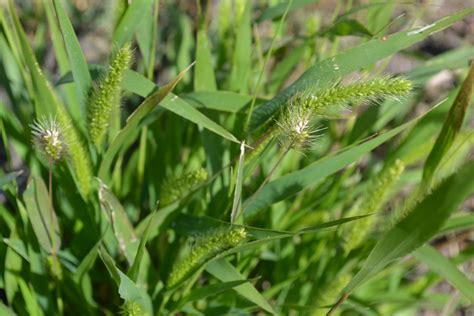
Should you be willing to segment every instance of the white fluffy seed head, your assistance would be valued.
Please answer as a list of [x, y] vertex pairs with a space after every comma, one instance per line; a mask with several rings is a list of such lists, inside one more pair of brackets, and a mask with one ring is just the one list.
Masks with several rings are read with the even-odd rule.
[[32, 132], [33, 142], [36, 148], [48, 158], [54, 162], [58, 161], [63, 158], [66, 152], [66, 147], [64, 139], [64, 129], [58, 122], [55, 117], [51, 116], [42, 116], [37, 120], [30, 125]]

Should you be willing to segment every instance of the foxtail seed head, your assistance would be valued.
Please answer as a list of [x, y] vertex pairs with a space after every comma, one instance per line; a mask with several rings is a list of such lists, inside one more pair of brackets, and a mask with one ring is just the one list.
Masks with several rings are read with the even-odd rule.
[[190, 253], [174, 266], [167, 281], [167, 287], [171, 288], [177, 285], [182, 281], [193, 273], [203, 264], [209, 260], [223, 252], [236, 246], [246, 238], [247, 234], [244, 228], [240, 227], [235, 228], [221, 228], [212, 231], [205, 236], [200, 238]]
[[90, 138], [98, 148], [101, 144], [108, 129], [112, 110], [115, 107], [119, 108], [120, 96], [120, 87], [123, 77], [124, 72], [129, 68], [132, 60], [132, 51], [129, 44], [128, 44], [123, 47], [114, 55], [110, 64], [106, 75], [99, 80], [98, 84], [91, 95], [89, 103], [89, 114], [88, 121]]
[[309, 147], [316, 136], [316, 134], [320, 129], [315, 128], [314, 120], [311, 109], [308, 109], [304, 107], [298, 106], [297, 102], [298, 102], [302, 96], [298, 95], [291, 99], [289, 105], [280, 116], [276, 123], [279, 130], [278, 135], [282, 144], [287, 144], [295, 148], [305, 148]]
[[374, 101], [380, 100], [384, 98], [399, 98], [407, 95], [412, 89], [412, 83], [407, 79], [400, 77], [396, 77], [383, 76], [385, 77], [375, 78], [368, 80], [357, 81], [348, 85], [343, 85], [337, 84], [331, 87], [314, 92], [308, 91], [299, 95], [295, 103], [307, 110], [311, 111], [312, 115], [333, 117], [337, 115], [341, 107], [344, 107], [351, 103]]
[[56, 119], [56, 117], [48, 116], [41, 117], [31, 125], [33, 140], [35, 147], [39, 150], [50, 160], [54, 162], [58, 161], [63, 158], [67, 150], [64, 138], [64, 129]]
[[165, 181], [161, 188], [160, 197], [161, 195], [160, 202], [162, 206], [168, 205], [183, 196], [188, 192], [195, 188], [201, 183], [207, 180], [208, 176], [207, 171], [203, 168], [201, 168], [183, 175], [181, 177]]

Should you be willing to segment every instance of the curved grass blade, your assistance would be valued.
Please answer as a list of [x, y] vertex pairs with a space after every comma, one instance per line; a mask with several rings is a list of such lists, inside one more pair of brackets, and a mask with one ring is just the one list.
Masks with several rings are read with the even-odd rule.
[[442, 129], [424, 165], [422, 182], [421, 186], [423, 190], [428, 190], [431, 184], [435, 171], [445, 154], [449, 149], [454, 141], [462, 126], [466, 112], [471, 100], [472, 91], [474, 86], [474, 64], [472, 64], [468, 74], [462, 85], [460, 90], [453, 104], [450, 109], [445, 121]]
[[393, 34], [387, 36], [385, 41], [379, 37], [347, 50], [333, 57], [319, 62], [305, 72], [301, 77], [271, 100], [255, 109], [252, 115], [250, 127], [254, 129], [258, 128], [270, 119], [288, 100], [293, 95], [297, 92], [305, 90], [311, 87], [325, 88], [335, 80], [354, 71], [371, 65], [377, 61], [393, 54], [422, 40], [432, 34], [444, 29], [474, 12], [474, 8], [469, 8], [445, 17], [429, 25], [410, 31], [404, 31]]

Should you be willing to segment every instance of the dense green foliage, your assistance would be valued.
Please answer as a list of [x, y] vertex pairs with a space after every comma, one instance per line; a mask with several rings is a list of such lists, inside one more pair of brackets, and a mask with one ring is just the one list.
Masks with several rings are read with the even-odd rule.
[[[469, 309], [474, 300], [472, 274], [474, 251], [471, 241], [474, 218], [471, 199], [474, 192], [474, 132], [471, 104], [474, 81], [473, 48], [467, 43], [433, 56], [419, 47], [431, 36], [474, 14], [471, 6], [439, 18], [430, 18], [428, 5], [418, 12], [415, 5], [397, 1], [335, 1], [332, 14], [315, 0], [269, 1], [200, 1], [120, 0], [84, 9], [77, 1], [48, 0], [19, 3], [9, 0], [0, 3], [0, 128], [2, 136], [0, 183], [0, 315], [227, 315], [275, 314], [282, 315], [415, 315], [427, 309], [446, 316]], [[96, 55], [85, 43], [98, 25], [105, 26], [108, 35], [92, 39], [106, 43], [107, 51]], [[392, 56], [403, 56], [417, 63], [414, 69], [390, 73], [388, 65], [397, 65]], [[450, 74], [452, 85], [429, 94], [429, 88], [440, 74]], [[429, 23], [417, 25], [425, 17]]]

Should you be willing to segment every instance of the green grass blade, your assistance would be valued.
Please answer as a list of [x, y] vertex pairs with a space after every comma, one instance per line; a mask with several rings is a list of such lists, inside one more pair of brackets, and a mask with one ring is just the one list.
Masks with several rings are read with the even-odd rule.
[[336, 155], [325, 157], [315, 162], [304, 168], [281, 177], [268, 183], [259, 193], [252, 197], [244, 203], [244, 216], [250, 216], [254, 215], [259, 211], [277, 202], [292, 196], [306, 188], [317, 183], [326, 177], [342, 169], [346, 166], [355, 161], [378, 146], [389, 140], [403, 131], [413, 126], [417, 119], [415, 119], [378, 136], [373, 139], [358, 145], [353, 146]]
[[0, 313], [1, 315], [10, 316], [16, 316], [17, 314], [2, 302], [0, 302]]
[[346, 287], [344, 290], [344, 295], [348, 295], [357, 287], [386, 267], [389, 263], [410, 253], [431, 239], [444, 224], [447, 219], [451, 214], [474, 190], [474, 161], [471, 161], [461, 168], [457, 173], [452, 175], [443, 182], [420, 202], [414, 208], [409, 215], [408, 215], [380, 238], [361, 269]]
[[[220, 259], [210, 262], [207, 267], [206, 270], [218, 279], [224, 282], [227, 282], [237, 280], [246, 280], [246, 278], [231, 264], [226, 260], [224, 259]], [[264, 310], [272, 314], [276, 314], [272, 307], [268, 302], [253, 285], [249, 283], [246, 283], [241, 285], [234, 288], [234, 290], [247, 299], [254, 303], [260, 307]]]
[[131, 41], [133, 35], [140, 25], [142, 21], [142, 17], [150, 15], [152, 7], [153, 0], [134, 0], [128, 7], [124, 15], [120, 21], [114, 33], [112, 43], [118, 47], [122, 47], [126, 42]]
[[83, 118], [85, 118], [87, 113], [86, 108], [88, 95], [92, 86], [92, 81], [82, 49], [76, 36], [72, 25], [62, 5], [61, 0], [53, 0], [56, 13], [66, 49], [77, 92], [77, 98], [81, 107]]
[[[266, 9], [257, 20], [258, 23], [262, 22], [266, 20], [270, 19], [274, 20], [280, 18], [284, 13], [286, 9], [286, 4], [284, 1]], [[307, 5], [310, 4], [320, 2], [317, 0], [294, 0], [292, 4], [289, 9], [289, 12], [298, 9]]]
[[146, 227], [142, 235], [133, 263], [129, 270], [128, 275], [132, 281], [136, 282], [138, 277], [141, 264], [143, 260], [143, 257], [145, 253], [145, 247], [149, 237], [150, 229], [152, 225], [151, 224], [153, 223], [157, 213], [158, 207], [158, 202], [154, 211], [151, 216], [151, 218], [148, 222]]
[[131, 265], [136, 255], [139, 243], [132, 226], [122, 205], [111, 191], [102, 183], [100, 183], [99, 194], [99, 199], [102, 210], [107, 214], [112, 225], [114, 234], [117, 240], [117, 243], [119, 247], [118, 252], [124, 255], [130, 265]]
[[301, 77], [271, 100], [257, 108], [253, 113], [250, 127], [254, 129], [259, 127], [270, 119], [285, 103], [289, 98], [297, 92], [316, 86], [320, 89], [326, 87], [334, 81], [356, 70], [367, 67], [379, 60], [393, 54], [422, 40], [432, 34], [444, 29], [474, 12], [474, 8], [468, 8], [443, 18], [427, 26], [409, 31], [404, 31], [389, 35], [386, 40], [377, 38], [347, 50], [331, 58], [326, 59], [309, 68]]
[[77, 268], [75, 272], [74, 277], [75, 281], [78, 283], [82, 282], [83, 277], [85, 276], [88, 271], [92, 268], [96, 261], [98, 252], [99, 242], [93, 247], [91, 249], [80, 263]]
[[237, 31], [236, 42], [234, 50], [232, 70], [230, 76], [230, 90], [237, 91], [241, 93], [248, 93], [248, 87], [252, 54], [249, 54], [252, 50], [251, 46], [252, 42], [251, 19], [251, 15], [252, 1], [247, 1], [244, 11], [240, 19], [240, 23], [237, 27]]
[[144, 289], [140, 288], [121, 271], [118, 268], [117, 270], [120, 280], [119, 293], [121, 298], [125, 300], [125, 302], [131, 302], [139, 304], [142, 308], [144, 314], [153, 315], [153, 309], [150, 297], [148, 295]]
[[99, 256], [103, 262], [107, 269], [110, 275], [117, 286], [120, 286], [120, 276], [117, 268], [113, 259], [102, 244], [100, 244], [98, 248], [98, 252]]
[[242, 224], [243, 222], [240, 217], [241, 213], [242, 194], [243, 176], [245, 157], [245, 142], [242, 142], [240, 148], [240, 154], [237, 168], [235, 185], [233, 203], [230, 222], [232, 223]]
[[472, 91], [474, 86], [474, 65], [471, 65], [468, 75], [464, 81], [460, 90], [447, 116], [442, 129], [425, 163], [423, 171], [422, 190], [428, 190], [430, 186], [436, 169], [444, 156], [451, 146], [460, 130], [462, 126], [466, 112], [471, 100]]
[[[69, 64], [68, 56], [66, 50], [56, 16], [56, 14], [52, 2], [48, 0], [42, 2], [46, 14], [48, 26], [51, 34], [51, 39], [53, 46], [56, 58], [61, 75], [65, 75], [66, 73], [70, 72], [71, 68]], [[82, 117], [81, 108], [79, 105], [79, 101], [74, 86], [69, 85], [64, 87], [65, 95], [67, 99], [69, 107], [68, 107], [72, 117], [76, 122], [80, 122]]]
[[434, 272], [445, 279], [469, 300], [474, 303], [474, 284], [460, 271], [457, 268], [451, 261], [446, 258], [434, 248], [428, 245], [426, 245], [413, 252], [416, 259], [424, 263]]
[[0, 176], [0, 189], [5, 185], [11, 182], [17, 178], [18, 176], [22, 174], [22, 171], [17, 171], [15, 172], [11, 172], [7, 174]]
[[249, 282], [248, 280], [234, 280], [236, 281], [231, 281], [214, 284], [201, 288], [194, 290], [181, 300], [178, 305], [176, 309], [178, 310], [182, 307], [188, 303], [196, 301], [207, 298], [208, 296], [215, 295], [234, 288], [242, 284]]
[[[52, 206], [50, 202], [49, 195], [46, 186], [41, 178], [32, 177], [23, 196], [25, 203], [29, 219], [39, 243], [44, 250], [49, 253], [53, 253], [53, 245], [58, 246], [60, 238], [58, 223], [55, 214], [51, 220]], [[50, 234], [53, 232], [54, 235]]]
[[474, 214], [472, 215], [470, 214], [464, 215], [461, 214], [457, 216], [452, 216], [445, 224], [440, 232], [441, 233], [445, 234], [449, 232], [453, 232], [468, 229], [472, 227], [474, 227]]
[[214, 71], [212, 64], [212, 56], [205, 23], [205, 19], [203, 17], [199, 27], [197, 34], [196, 55], [196, 64], [194, 76], [194, 91], [213, 91], [217, 89], [216, 81]]

